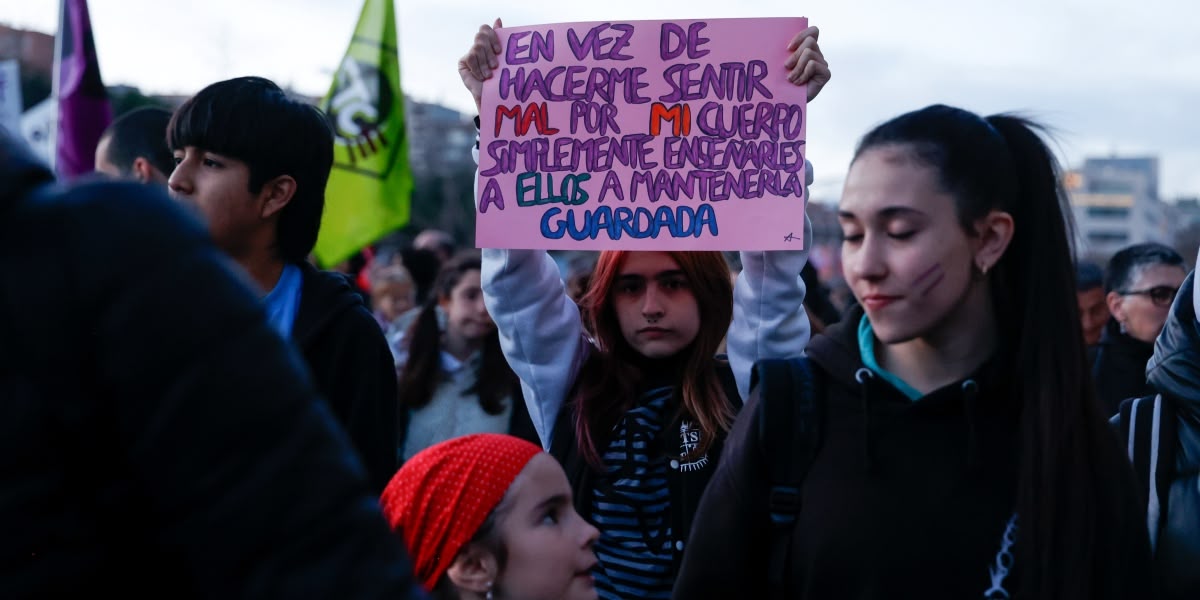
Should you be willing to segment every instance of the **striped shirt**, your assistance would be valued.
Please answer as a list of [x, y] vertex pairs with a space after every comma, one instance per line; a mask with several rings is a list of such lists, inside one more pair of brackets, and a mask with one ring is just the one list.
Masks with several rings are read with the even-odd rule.
[[599, 598], [606, 600], [629, 599], [670, 599], [673, 584], [668, 459], [659, 448], [659, 434], [664, 426], [664, 408], [673, 391], [673, 386], [652, 389], [640, 397], [637, 405], [626, 413], [616, 428], [603, 457], [607, 472], [595, 478], [591, 507], [593, 521], [601, 533], [595, 546], [598, 562], [594, 575]]

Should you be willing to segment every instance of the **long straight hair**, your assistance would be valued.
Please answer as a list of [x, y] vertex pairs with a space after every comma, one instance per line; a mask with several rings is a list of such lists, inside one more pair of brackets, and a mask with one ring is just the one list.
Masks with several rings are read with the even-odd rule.
[[[411, 326], [406, 337], [408, 359], [403, 368], [398, 383], [399, 404], [400, 410], [415, 410], [424, 407], [431, 401], [441, 377], [442, 332], [437, 314], [439, 301], [450, 297], [454, 289], [468, 272], [481, 270], [481, 259], [476, 253], [469, 253], [451, 259], [441, 270], [434, 285], [434, 289]], [[497, 331], [493, 329], [483, 340], [480, 367], [473, 385], [466, 392], [477, 394], [481, 406], [487, 414], [498, 415], [506, 408], [504, 399], [516, 397], [518, 382], [502, 353]]]
[[854, 157], [869, 149], [890, 146], [909, 151], [919, 162], [937, 170], [941, 186], [954, 197], [960, 225], [973, 237], [975, 222], [993, 210], [1009, 212], [1014, 222], [1014, 237], [991, 274], [991, 292], [999, 340], [996, 357], [1001, 378], [1011, 383], [1021, 405], [1020, 438], [1021, 455], [1016, 507], [1019, 517], [1017, 551], [1022, 597], [1056, 599], [1125, 598], [1145, 592], [1126, 574], [1144, 571], [1129, 557], [1148, 556], [1148, 543], [1132, 473], [1094, 397], [1075, 295], [1071, 245], [1072, 225], [1057, 161], [1038, 133], [1042, 127], [1019, 116], [996, 115], [985, 118], [957, 108], [936, 105], [895, 118], [866, 134]]
[[[602, 468], [602, 435], [612, 429], [633, 405], [645, 376], [637, 365], [645, 359], [631, 347], [622, 334], [613, 303], [614, 284], [628, 255], [628, 251], [604, 251], [599, 257], [587, 292], [580, 302], [587, 329], [594, 339], [597, 349], [584, 365], [576, 382], [574, 398], [576, 443], [583, 457], [595, 468]], [[700, 328], [696, 338], [676, 356], [680, 369], [678, 376], [682, 410], [696, 420], [702, 433], [701, 440], [692, 455], [701, 455], [708, 450], [716, 434], [728, 431], [733, 420], [734, 411], [721, 386], [714, 358], [732, 320], [733, 295], [728, 266], [720, 252], [667, 252], [683, 272], [699, 307]]]

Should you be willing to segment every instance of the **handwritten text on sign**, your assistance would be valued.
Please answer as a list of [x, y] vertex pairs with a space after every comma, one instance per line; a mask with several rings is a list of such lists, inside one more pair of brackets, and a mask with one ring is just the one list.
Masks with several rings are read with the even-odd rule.
[[805, 18], [581, 23], [501, 29], [500, 67], [485, 84], [481, 118], [477, 244], [481, 247], [567, 249], [748, 250], [799, 249], [803, 243], [806, 113], [806, 88], [787, 82], [787, 43], [808, 24]]

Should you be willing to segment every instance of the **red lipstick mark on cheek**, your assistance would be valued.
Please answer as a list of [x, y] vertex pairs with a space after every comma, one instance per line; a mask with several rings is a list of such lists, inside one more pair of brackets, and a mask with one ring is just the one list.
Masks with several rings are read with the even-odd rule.
[[923, 272], [913, 283], [913, 289], [921, 288], [920, 296], [925, 297], [944, 279], [945, 273], [940, 263], [936, 263]]

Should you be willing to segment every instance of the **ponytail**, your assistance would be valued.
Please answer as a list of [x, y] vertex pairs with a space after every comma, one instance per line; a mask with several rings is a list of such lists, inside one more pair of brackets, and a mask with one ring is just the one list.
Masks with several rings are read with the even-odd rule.
[[1056, 161], [1031, 122], [1014, 116], [998, 115], [986, 119], [1002, 135], [1010, 151], [1018, 193], [1008, 209], [1018, 224], [1003, 267], [998, 265], [993, 292], [997, 307], [1010, 307], [1005, 330], [1024, 332], [1014, 343], [1014, 372], [1035, 375], [1014, 379], [1025, 402], [1021, 426], [1022, 461], [1017, 496], [1023, 538], [1024, 588], [1032, 598], [1072, 598], [1133, 597], [1143, 593], [1129, 576], [1128, 556], [1136, 556], [1140, 544], [1148, 554], [1148, 542], [1139, 518], [1142, 509], [1134, 493], [1133, 475], [1095, 398], [1075, 295], [1071, 214]]

